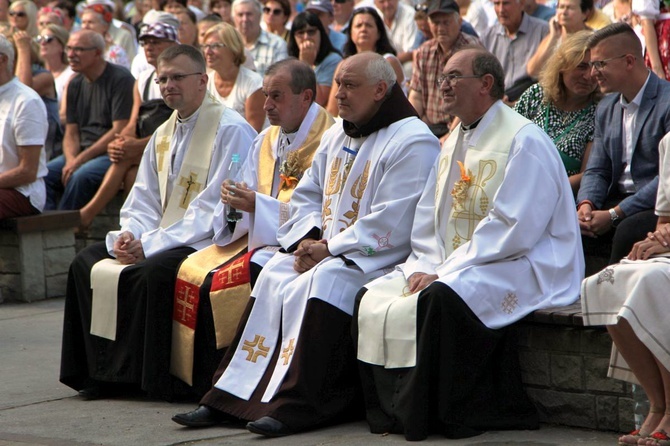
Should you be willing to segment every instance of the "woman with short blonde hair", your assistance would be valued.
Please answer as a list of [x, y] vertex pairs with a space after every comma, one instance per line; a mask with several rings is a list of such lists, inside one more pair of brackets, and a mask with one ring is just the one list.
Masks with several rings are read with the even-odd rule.
[[265, 98], [261, 90], [263, 81], [262, 77], [257, 73], [241, 65], [246, 61], [242, 38], [238, 31], [230, 24], [222, 22], [209, 29], [204, 35], [201, 46], [209, 71], [208, 90], [227, 106], [232, 108], [242, 115], [258, 132], [265, 126], [265, 113], [263, 109]]

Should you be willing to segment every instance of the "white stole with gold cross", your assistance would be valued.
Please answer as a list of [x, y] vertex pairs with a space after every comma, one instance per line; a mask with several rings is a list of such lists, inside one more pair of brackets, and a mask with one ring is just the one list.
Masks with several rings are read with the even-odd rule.
[[[218, 123], [225, 110], [225, 106], [208, 93], [202, 103], [194, 130], [179, 171], [178, 179], [172, 188], [171, 195], [167, 197], [169, 168], [170, 164], [170, 150], [178, 113], [174, 111], [170, 118], [156, 130], [155, 139], [156, 160], [161, 198], [164, 211], [160, 226], [166, 228], [183, 217], [191, 202], [203, 188], [208, 176], [216, 131], [212, 129], [212, 123]], [[95, 264], [91, 271], [92, 309], [91, 334], [112, 340], [116, 338], [116, 323], [118, 296], [118, 284], [121, 273], [128, 265], [122, 265], [115, 259], [103, 259]]]
[[[469, 242], [477, 226], [492, 208], [493, 198], [503, 181], [512, 142], [516, 135], [530, 121], [515, 113], [497, 112], [485, 117], [466, 143], [465, 156], [462, 169], [452, 169], [453, 165], [460, 157], [455, 154], [462, 139], [462, 129], [453, 132], [445, 143], [437, 165], [434, 223], [437, 239], [442, 241], [443, 262], [457, 249]], [[358, 321], [359, 327], [358, 360], [390, 368], [413, 367], [416, 363], [416, 318], [419, 293], [409, 294], [408, 283], [403, 275], [395, 273], [393, 277], [383, 278], [370, 285], [360, 304]]]

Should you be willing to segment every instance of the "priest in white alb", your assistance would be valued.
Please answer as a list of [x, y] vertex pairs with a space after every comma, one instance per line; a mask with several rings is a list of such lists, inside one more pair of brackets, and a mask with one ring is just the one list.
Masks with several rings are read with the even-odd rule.
[[440, 433], [450, 438], [468, 437], [486, 430], [538, 428], [537, 415], [522, 386], [514, 337], [508, 326], [536, 309], [571, 304], [578, 298], [584, 263], [572, 192], [555, 146], [542, 130], [502, 103], [504, 74], [496, 57], [482, 49], [465, 49], [454, 53], [445, 66], [440, 85], [447, 113], [459, 117], [461, 125], [450, 134], [431, 173], [416, 211], [411, 238], [412, 252], [407, 261], [394, 272], [368, 284], [361, 292], [353, 331], [358, 350], [368, 421], [373, 433], [403, 433], [408, 440], [421, 440], [431, 433]]
[[207, 78], [203, 56], [197, 49], [187, 45], [178, 45], [165, 50], [158, 59], [156, 78], [164, 100], [175, 112], [153, 135], [144, 153], [134, 185], [120, 212], [120, 230], [108, 232], [106, 241], [88, 247], [77, 255], [70, 268], [66, 293], [60, 381], [79, 391], [83, 398], [95, 398], [130, 388], [142, 388], [149, 396], [171, 399], [181, 393], [169, 373], [169, 359], [174, 271], [181, 260], [194, 251], [211, 244], [214, 209], [219, 200], [219, 192], [234, 153], [244, 159], [256, 133], [240, 115], [222, 105], [206, 90]]
[[250, 421], [246, 428], [252, 432], [269, 437], [283, 436], [348, 419], [358, 413], [360, 406], [356, 364], [350, 330], [355, 295], [360, 287], [404, 259], [409, 253], [409, 237], [414, 211], [430, 168], [439, 151], [438, 141], [419, 119], [395, 79], [395, 72], [382, 56], [374, 53], [362, 53], [345, 59], [335, 76], [338, 106], [343, 123], [326, 130], [311, 166], [304, 174], [291, 198], [291, 213], [288, 222], [280, 227], [277, 238], [283, 250], [275, 254], [263, 268], [252, 291], [253, 300], [243, 321], [214, 378], [214, 388], [201, 399], [201, 407], [218, 414], [219, 421], [238, 419]]
[[[262, 267], [278, 249], [277, 230], [288, 219], [290, 198], [299, 180], [310, 165], [324, 133], [334, 122], [331, 116], [314, 101], [316, 96], [316, 77], [312, 68], [303, 62], [290, 58], [275, 63], [266, 70], [263, 88], [266, 98], [264, 107], [271, 126], [261, 132], [254, 141], [239, 178], [226, 180], [222, 186], [221, 199], [214, 211], [214, 244], [191, 255], [180, 265], [175, 290], [175, 311], [173, 317], [171, 372], [193, 388], [196, 395], [203, 396], [211, 387], [212, 377], [233, 337], [248, 301], [253, 284]], [[196, 419], [175, 417], [175, 421], [181, 424], [201, 426], [208, 420], [207, 414], [200, 414]], [[230, 224], [226, 217], [226, 203], [242, 213], [242, 220]], [[185, 306], [193, 311], [180, 311]]]

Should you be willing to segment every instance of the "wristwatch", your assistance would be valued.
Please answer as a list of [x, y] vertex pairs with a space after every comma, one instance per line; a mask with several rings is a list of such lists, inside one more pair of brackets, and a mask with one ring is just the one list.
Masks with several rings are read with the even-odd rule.
[[618, 214], [616, 212], [614, 208], [609, 209], [609, 211], [611, 221], [613, 224], [619, 220], [620, 218]]

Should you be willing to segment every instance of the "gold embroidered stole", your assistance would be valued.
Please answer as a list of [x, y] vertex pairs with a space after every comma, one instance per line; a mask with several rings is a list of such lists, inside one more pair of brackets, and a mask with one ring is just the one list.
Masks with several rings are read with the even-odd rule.
[[[237, 326], [247, 304], [251, 292], [249, 262], [253, 252], [247, 252], [248, 237], [244, 236], [236, 241], [223, 247], [212, 245], [191, 255], [180, 265], [175, 289], [173, 321], [171, 364], [170, 373], [192, 386], [193, 362], [193, 350], [197, 320], [197, 311], [201, 286], [210, 272], [214, 271], [210, 293], [210, 299], [216, 336], [217, 349], [227, 348], [232, 341]], [[291, 151], [293, 160], [298, 164], [300, 176], [310, 166], [323, 134], [335, 122], [325, 110], [319, 106], [310, 125], [307, 115], [304, 124], [310, 126], [305, 139], [298, 149]], [[258, 173], [258, 192], [267, 195], [271, 195], [277, 160], [274, 155], [273, 146], [277, 141], [280, 133], [280, 126], [273, 126], [266, 132], [260, 147]], [[297, 183], [294, 182], [279, 190], [276, 198], [283, 203], [288, 203]]]
[[175, 130], [177, 115], [176, 110], [170, 117], [156, 132], [156, 154], [160, 193], [164, 211], [160, 226], [164, 228], [182, 219], [186, 210], [191, 202], [203, 188], [207, 181], [212, 153], [212, 149], [221, 117], [225, 110], [225, 106], [208, 93], [203, 100], [190, 142], [171, 193], [170, 197], [166, 197], [170, 159], [168, 159], [170, 143]]
[[[460, 246], [469, 241], [477, 225], [490, 211], [494, 196], [503, 181], [512, 141], [520, 129], [530, 122], [526, 119], [510, 110], [503, 109], [491, 117], [485, 130], [474, 143], [466, 148], [464, 164], [460, 179], [450, 178], [449, 174], [456, 146], [457, 136], [449, 137], [440, 156], [436, 195], [435, 218], [436, 228], [441, 228], [440, 221], [448, 214], [444, 244], [444, 260]], [[502, 133], [499, 129], [506, 129]]]
[[[353, 225], [357, 220], [359, 211], [364, 204], [365, 193], [368, 183], [372, 160], [365, 158], [365, 153], [360, 153], [353, 157], [343, 150], [332, 160], [324, 194], [322, 210], [322, 232], [324, 239], [329, 234], [336, 234]], [[365, 140], [360, 148], [364, 145]]]

